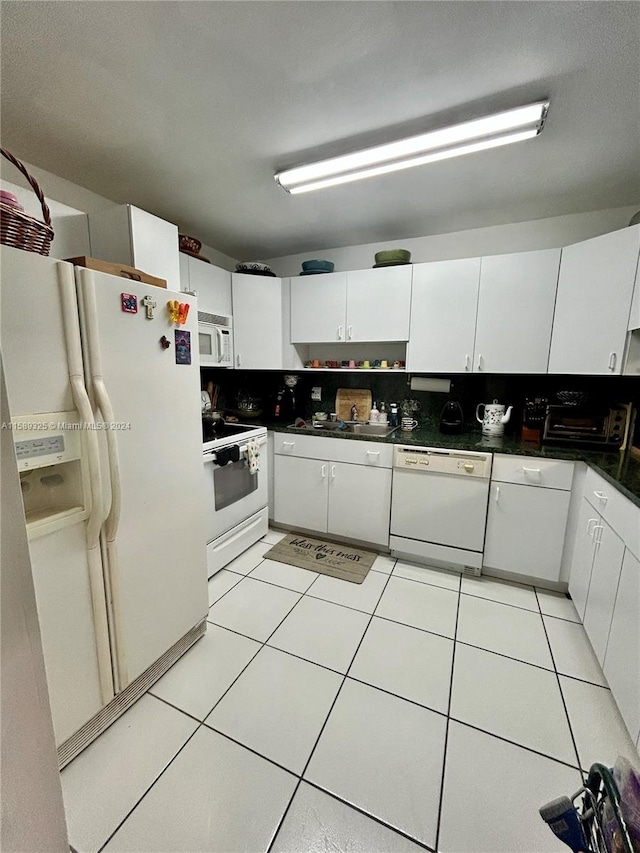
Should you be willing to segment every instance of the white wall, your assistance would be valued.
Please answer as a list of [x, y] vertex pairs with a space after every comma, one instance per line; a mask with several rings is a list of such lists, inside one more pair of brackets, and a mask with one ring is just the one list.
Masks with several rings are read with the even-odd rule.
[[335, 262], [336, 271], [373, 267], [375, 253], [383, 249], [405, 248], [411, 251], [413, 263], [507, 253], [565, 246], [627, 226], [632, 216], [640, 207], [640, 203], [634, 206], [578, 214], [574, 214], [537, 220], [449, 233], [338, 248], [315, 249], [301, 254], [273, 258], [267, 261], [277, 275], [284, 276], [298, 275], [301, 269], [301, 261], [314, 258], [325, 259]]
[[[86, 214], [116, 205], [117, 203], [58, 176], [30, 164], [23, 164], [40, 185], [52, 215], [52, 224], [55, 234], [50, 255], [61, 259], [80, 256], [91, 256]], [[17, 169], [2, 157], [0, 188], [16, 194], [28, 214], [42, 221], [43, 217], [41, 206], [33, 190]], [[208, 258], [213, 264], [226, 270], [234, 271], [237, 260], [209, 246], [203, 244], [201, 254]]]

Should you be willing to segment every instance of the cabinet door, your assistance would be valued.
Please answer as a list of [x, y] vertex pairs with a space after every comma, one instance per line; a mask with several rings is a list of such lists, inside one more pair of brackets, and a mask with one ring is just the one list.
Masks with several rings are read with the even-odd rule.
[[178, 232], [177, 226], [136, 207], [128, 206], [129, 210], [133, 265], [137, 268], [149, 274], [166, 279], [168, 289], [180, 292], [180, 270]]
[[640, 329], [640, 259], [637, 266], [634, 291], [628, 326], [628, 330], [635, 330]]
[[291, 278], [291, 343], [344, 341], [346, 333], [346, 301], [347, 279], [346, 273], [330, 273], [311, 276], [300, 276]]
[[560, 249], [547, 250], [487, 257], [482, 258], [476, 330], [474, 370], [496, 373], [546, 373], [547, 369], [560, 257]]
[[341, 536], [360, 540], [388, 547], [389, 538], [392, 469], [383, 469], [370, 466], [330, 462], [329, 493], [328, 532]]
[[192, 257], [188, 257], [190, 290], [197, 292], [198, 309], [212, 314], [232, 315], [231, 273], [227, 271]]
[[329, 462], [276, 455], [274, 459], [274, 521], [284, 524], [320, 532], [327, 533], [327, 497]]
[[491, 484], [483, 563], [486, 567], [551, 581], [559, 581], [561, 561], [570, 497], [570, 492], [502, 483]]
[[624, 553], [624, 543], [602, 519], [595, 527], [594, 536], [596, 548], [583, 624], [598, 660], [602, 664], [604, 660]]
[[407, 350], [407, 370], [419, 372], [471, 372], [473, 357], [481, 258], [468, 259], [418, 264], [413, 267], [410, 332]]
[[640, 240], [640, 225], [603, 235], [563, 249], [561, 260], [549, 364], [549, 373], [620, 375], [637, 265]]
[[347, 273], [347, 327], [346, 340], [363, 342], [370, 341], [406, 341], [409, 337], [412, 265], [352, 271]]
[[281, 279], [249, 275], [233, 274], [232, 279], [235, 367], [245, 369], [282, 369], [283, 365], [281, 287]]
[[571, 566], [569, 582], [569, 592], [581, 620], [584, 620], [585, 612], [591, 579], [595, 545], [593, 532], [595, 525], [599, 523], [600, 517], [587, 500], [583, 498], [577, 523]]
[[611, 625], [603, 670], [628, 729], [634, 741], [640, 734], [640, 617], [640, 562], [626, 549], [624, 556]]

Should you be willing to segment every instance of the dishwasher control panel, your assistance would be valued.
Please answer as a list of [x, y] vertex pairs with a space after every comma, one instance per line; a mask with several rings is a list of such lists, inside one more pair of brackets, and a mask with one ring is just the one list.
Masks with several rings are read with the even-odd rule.
[[395, 446], [394, 468], [446, 474], [486, 479], [490, 479], [492, 458], [492, 454], [434, 448], [409, 446]]

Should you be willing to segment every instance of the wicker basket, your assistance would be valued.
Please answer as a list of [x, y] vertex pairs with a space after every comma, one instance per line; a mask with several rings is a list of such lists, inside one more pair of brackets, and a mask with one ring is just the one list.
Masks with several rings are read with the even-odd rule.
[[50, 212], [38, 183], [29, 173], [23, 164], [4, 148], [0, 148], [0, 153], [10, 162], [25, 176], [38, 198], [42, 207], [44, 222], [40, 221], [11, 205], [0, 201], [0, 242], [12, 247], [45, 255], [49, 254], [51, 244], [54, 234], [51, 224]]

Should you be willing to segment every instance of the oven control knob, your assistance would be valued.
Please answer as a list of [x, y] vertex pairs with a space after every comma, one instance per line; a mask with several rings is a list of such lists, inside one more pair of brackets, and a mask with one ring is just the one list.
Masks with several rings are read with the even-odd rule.
[[474, 466], [473, 463], [472, 463], [467, 462], [466, 464], [465, 462], [463, 466], [466, 472], [471, 472], [474, 470]]

